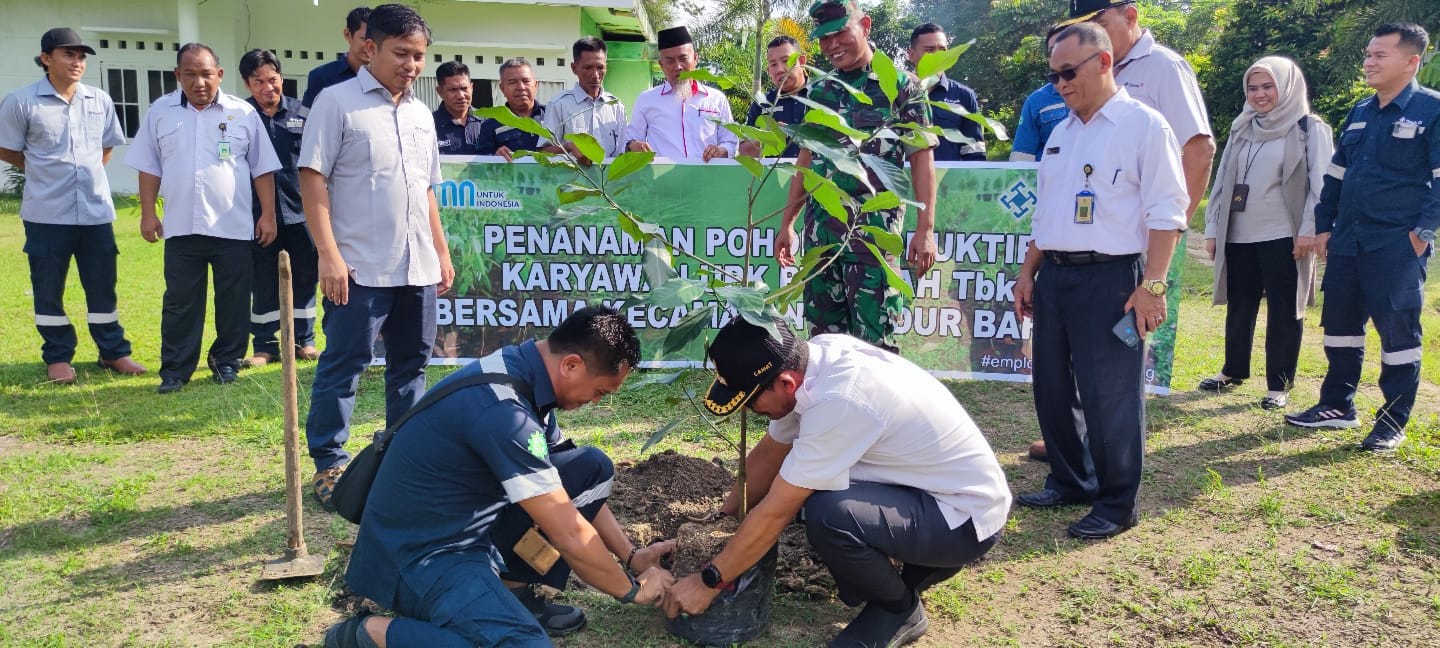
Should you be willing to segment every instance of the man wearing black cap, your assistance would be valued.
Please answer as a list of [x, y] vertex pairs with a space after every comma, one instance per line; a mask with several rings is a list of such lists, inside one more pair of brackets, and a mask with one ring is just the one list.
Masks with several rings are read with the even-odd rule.
[[673, 160], [698, 159], [705, 161], [735, 156], [739, 139], [722, 125], [734, 122], [728, 100], [722, 92], [693, 80], [680, 80], [680, 74], [696, 69], [698, 61], [687, 27], [681, 26], [659, 31], [657, 37], [661, 68], [667, 78], [664, 84], [641, 93], [637, 99], [625, 136], [628, 151], [653, 151], [659, 156]]
[[[1011, 498], [1003, 473], [987, 441], [959, 403], [939, 381], [910, 361], [846, 335], [821, 335], [798, 341], [786, 322], [776, 320], [777, 335], [737, 317], [721, 329], [707, 352], [717, 374], [703, 401], [708, 410], [723, 417], [747, 408], [771, 419], [769, 431], [747, 458], [749, 513], [725, 548], [697, 574], [678, 581], [666, 596], [666, 614], [698, 614], [768, 551], [784, 528], [802, 511], [808, 538], [836, 581], [839, 598], [849, 606], [866, 605], [830, 646], [897, 646], [916, 640], [928, 627], [920, 594], [984, 555], [996, 542], [1007, 517]], [[733, 490], [722, 511], [733, 514], [739, 499]], [[891, 560], [904, 566], [897, 573]]]
[[[904, 310], [903, 295], [889, 284], [888, 271], [874, 255], [875, 237], [860, 228], [873, 227], [902, 237], [905, 206], [861, 213], [851, 208], [845, 220], [831, 216], [817, 200], [808, 200], [801, 182], [793, 182], [776, 239], [777, 261], [785, 266], [793, 265], [794, 224], [804, 208], [802, 247], [809, 249], [849, 241], [837, 260], [818, 273], [804, 288], [805, 315], [812, 334], [847, 333], [887, 349], [898, 352], [895, 330]], [[901, 70], [893, 102], [885, 93], [871, 67], [874, 51], [869, 41], [872, 21], [853, 0], [817, 0], [808, 8], [815, 25], [811, 33], [837, 74], [817, 79], [810, 86], [808, 99], [836, 110], [854, 128], [874, 132], [888, 122], [930, 124], [930, 112], [922, 101], [923, 91], [914, 76]], [[923, 133], [924, 142], [876, 138], [866, 141], [865, 151], [900, 169], [909, 166], [915, 200], [921, 203], [905, 259], [915, 278], [927, 273], [935, 260], [934, 209], [936, 194], [934, 163], [935, 135]], [[832, 179], [838, 187], [863, 204], [875, 193], [853, 176], [837, 171], [836, 162], [808, 149], [802, 149], [795, 164]], [[851, 88], [859, 89], [869, 100], [856, 100]], [[871, 185], [879, 186], [879, 178], [872, 172]]]
[[87, 55], [95, 53], [72, 28], [53, 28], [41, 36], [41, 53], [34, 61], [47, 72], [45, 77], [8, 95], [0, 105], [0, 160], [24, 170], [26, 180], [20, 211], [26, 234], [24, 250], [29, 258], [36, 328], [42, 339], [42, 355], [50, 382], [72, 384], [77, 376], [72, 364], [78, 337], [63, 308], [64, 289], [72, 255], [86, 294], [89, 330], [99, 350], [99, 366], [124, 374], [142, 374], [147, 370], [130, 358], [131, 346], [118, 319], [115, 290], [117, 250], [112, 225], [115, 213], [104, 168], [114, 146], [126, 143], [111, 97], [99, 89], [82, 83]]

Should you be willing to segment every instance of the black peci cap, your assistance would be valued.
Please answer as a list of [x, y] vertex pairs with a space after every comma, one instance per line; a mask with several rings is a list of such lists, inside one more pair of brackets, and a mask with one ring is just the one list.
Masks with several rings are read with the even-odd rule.
[[727, 416], [744, 407], [760, 389], [770, 384], [781, 372], [782, 366], [799, 342], [787, 322], [776, 319], [775, 325], [780, 335], [777, 340], [766, 328], [752, 324], [737, 314], [732, 321], [720, 329], [714, 341], [706, 351], [716, 377], [704, 396], [703, 403], [710, 412], [718, 416]]

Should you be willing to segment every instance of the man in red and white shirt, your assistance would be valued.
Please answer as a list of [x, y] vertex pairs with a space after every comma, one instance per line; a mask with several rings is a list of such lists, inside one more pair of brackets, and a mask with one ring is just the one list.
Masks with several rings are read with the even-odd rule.
[[628, 151], [654, 151], [658, 156], [674, 160], [699, 159], [707, 162], [712, 159], [734, 157], [739, 139], [722, 125], [734, 121], [728, 100], [722, 92], [693, 80], [681, 80], [679, 75], [697, 68], [697, 58], [688, 30], [681, 26], [659, 31], [657, 35], [661, 66], [666, 76], [664, 84], [641, 93], [637, 99], [624, 137]]

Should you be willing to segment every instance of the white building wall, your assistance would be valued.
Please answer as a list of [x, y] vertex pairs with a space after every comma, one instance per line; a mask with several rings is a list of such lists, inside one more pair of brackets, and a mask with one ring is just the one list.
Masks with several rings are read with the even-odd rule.
[[[239, 56], [253, 48], [271, 49], [280, 57], [284, 78], [295, 81], [297, 95], [303, 94], [309, 69], [343, 54], [347, 46], [342, 37], [345, 15], [355, 5], [350, 2], [293, 0], [0, 0], [0, 96], [35, 81], [44, 73], [32, 61], [39, 52], [39, 37], [52, 26], [74, 27], [97, 52], [89, 61], [85, 82], [116, 95], [128, 93], [136, 98], [130, 117], [137, 118], [147, 110], [152, 97], [174, 87], [172, 72], [186, 14], [194, 13], [201, 41], [215, 49], [226, 72], [222, 90], [243, 97], [248, 96], [238, 71]], [[568, 67], [571, 43], [580, 37], [581, 9], [576, 7], [456, 1], [451, 3], [424, 2], [417, 7], [432, 29], [434, 42], [428, 52], [426, 75], [417, 82], [417, 92], [428, 104], [435, 105], [433, 68], [458, 56], [470, 69], [473, 80], [498, 80], [499, 61], [519, 55], [529, 59], [541, 85], [539, 99], [544, 102], [574, 82]], [[118, 148], [108, 169], [113, 189], [124, 194], [136, 191], [136, 172], [123, 164], [124, 149]], [[504, 103], [495, 83], [492, 104]], [[133, 79], [134, 88], [116, 88], [114, 83], [127, 84]]]

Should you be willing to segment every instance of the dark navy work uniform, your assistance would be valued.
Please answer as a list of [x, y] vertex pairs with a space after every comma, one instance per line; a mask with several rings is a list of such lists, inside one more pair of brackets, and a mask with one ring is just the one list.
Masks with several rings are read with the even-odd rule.
[[[980, 124], [965, 116], [942, 108], [931, 108], [933, 124], [945, 129], [957, 130], [974, 141], [967, 143], [957, 143], [941, 137], [934, 154], [935, 161], [984, 161], [986, 157], [986, 148], [983, 131]], [[972, 89], [943, 75], [939, 82], [929, 90], [929, 100], [957, 106], [972, 114], [979, 114], [979, 109], [977, 96]]]
[[[773, 89], [766, 94], [766, 104], [776, 106], [771, 114], [780, 124], [789, 125], [797, 125], [803, 123], [806, 113], [810, 108], [794, 98], [798, 96], [804, 97], [807, 93], [803, 87], [798, 93], [781, 97], [777, 101], [778, 89]], [[747, 125], [754, 126], [767, 105], [763, 105], [757, 102], [752, 102], [746, 121]], [[798, 156], [799, 144], [792, 139], [779, 157], [793, 158]]]
[[347, 585], [354, 591], [399, 614], [386, 633], [392, 646], [550, 646], [550, 641], [536, 619], [503, 585], [501, 579], [564, 588], [571, 571], [563, 557], [542, 577], [514, 554], [513, 546], [534, 523], [518, 502], [563, 489], [582, 516], [592, 521], [612, 492], [613, 465], [603, 452], [593, 447], [578, 447], [560, 435], [553, 412], [558, 403], [540, 352], [534, 340], [504, 348], [461, 369], [435, 386], [484, 372], [508, 374], [531, 389], [534, 403], [513, 385], [495, 383], [463, 388], [418, 413], [398, 429], [374, 480], [346, 574]]
[[479, 140], [484, 121], [468, 113], [464, 124], [457, 124], [446, 108], [442, 105], [433, 112], [439, 152], [442, 155], [479, 155]]
[[[539, 136], [516, 128], [507, 126], [494, 119], [486, 119], [481, 127], [477, 145], [479, 155], [495, 155], [499, 148], [503, 146], [513, 152], [523, 150], [538, 150]], [[542, 120], [545, 108], [544, 104], [536, 103], [533, 108], [529, 117], [537, 121]]]
[[312, 69], [307, 78], [307, 86], [301, 102], [306, 111], [313, 106], [314, 101], [321, 91], [331, 86], [356, 77], [358, 72], [351, 68], [347, 57], [343, 55], [336, 60], [323, 64]]
[[1322, 281], [1324, 346], [1330, 365], [1320, 393], [1320, 404], [1350, 410], [1361, 375], [1367, 318], [1374, 321], [1382, 346], [1379, 384], [1385, 400], [1376, 413], [1376, 427], [1387, 425], [1398, 432], [1406, 426], [1416, 397], [1422, 354], [1420, 316], [1427, 263], [1434, 250], [1433, 243], [1420, 257], [1415, 254], [1409, 233], [1440, 230], [1440, 94], [1413, 82], [1383, 108], [1375, 95], [1360, 101], [1350, 112], [1340, 130], [1339, 140], [1315, 213], [1316, 233], [1330, 233], [1327, 268]]
[[[266, 114], [252, 98], [246, 99], [259, 114], [282, 166], [275, 174], [277, 237], [269, 246], [261, 246], [258, 241], [252, 244], [253, 277], [251, 319], [254, 352], [279, 356], [278, 335], [280, 324], [278, 272], [278, 258], [281, 250], [289, 252], [292, 272], [291, 283], [294, 314], [294, 343], [299, 347], [313, 346], [315, 341], [316, 300], [318, 279], [318, 253], [307, 227], [301, 201], [296, 161], [298, 157], [305, 121], [300, 100], [283, 96], [281, 106], [273, 116]], [[260, 212], [259, 198], [252, 198], [253, 216], [258, 223]]]

